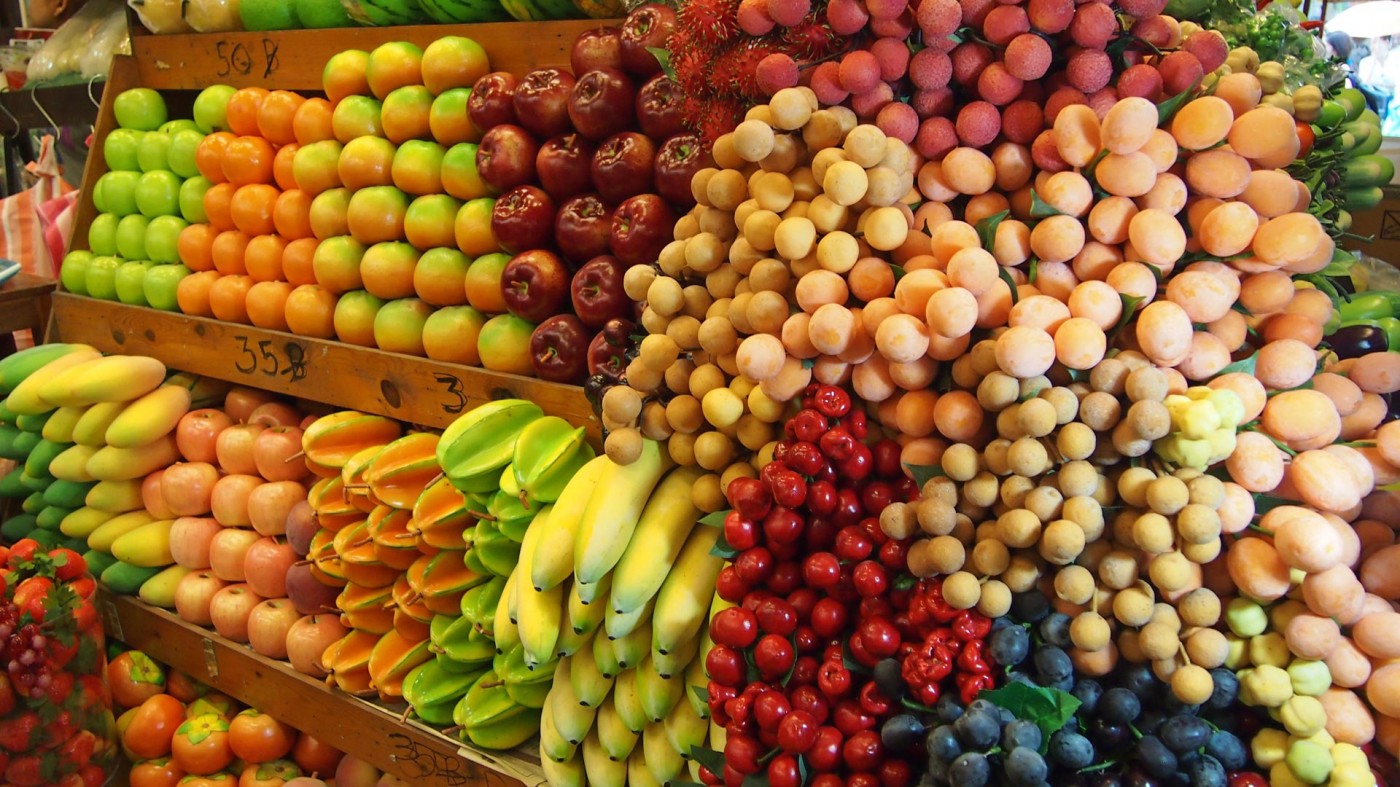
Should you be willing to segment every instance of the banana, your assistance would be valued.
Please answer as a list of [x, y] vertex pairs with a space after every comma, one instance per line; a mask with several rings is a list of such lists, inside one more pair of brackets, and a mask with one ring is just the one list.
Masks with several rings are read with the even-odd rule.
[[649, 620], [626, 636], [611, 640], [614, 660], [622, 671], [636, 667], [649, 652], [651, 635]]
[[135, 529], [116, 539], [111, 548], [112, 554], [123, 562], [142, 568], [153, 568], [167, 566], [174, 562], [170, 549], [170, 536], [173, 520], [158, 520]]
[[88, 406], [75, 425], [72, 434], [72, 440], [80, 445], [100, 448], [106, 446], [106, 432], [129, 404], [125, 402], [104, 402]]
[[547, 700], [541, 711], [541, 726], [540, 730], [541, 748], [541, 762], [553, 762], [560, 763], [565, 762], [572, 758], [578, 747], [564, 738], [555, 726], [553, 708], [553, 702]]
[[167, 434], [149, 444], [135, 448], [125, 449], [110, 447], [100, 448], [89, 460], [86, 467], [87, 471], [96, 481], [123, 481], [143, 477], [156, 470], [177, 462], [181, 458], [173, 435]]
[[436, 450], [438, 463], [451, 482], [464, 492], [485, 492], [498, 490], [500, 472], [512, 459], [517, 438], [529, 423], [543, 416], [543, 410], [532, 402], [520, 399], [505, 399], [491, 402], [471, 410], [454, 421], [444, 432]]
[[122, 536], [155, 521], [155, 517], [144, 509], [116, 516], [103, 523], [89, 533], [87, 540], [89, 548], [102, 552], [112, 553], [113, 543]]
[[144, 504], [141, 494], [142, 480], [133, 479], [126, 481], [100, 481], [88, 490], [85, 500], [87, 506], [114, 514], [125, 513], [143, 508]]
[[610, 696], [599, 707], [595, 722], [594, 729], [598, 736], [600, 745], [610, 758], [616, 761], [625, 761], [635, 747], [639, 735], [624, 724], [615, 709]]
[[655, 651], [651, 651], [654, 668], [661, 677], [667, 680], [681, 676], [695, 659], [701, 644], [701, 638], [697, 635], [680, 647], [664, 654]]
[[86, 483], [96, 481], [87, 470], [88, 461], [101, 449], [74, 444], [55, 457], [49, 464], [48, 469], [50, 475], [59, 480]]
[[571, 597], [579, 607], [597, 607], [598, 611], [585, 615], [578, 615], [578, 619], [590, 619], [596, 614], [598, 622], [602, 621], [606, 603], [600, 603], [599, 599], [605, 600], [610, 591], [612, 579], [610, 574], [604, 576], [599, 582], [588, 584], [580, 582], [576, 577], [570, 592]]
[[636, 683], [638, 695], [648, 719], [654, 722], [660, 722], [669, 714], [680, 700], [685, 687], [684, 682], [679, 680], [665, 680], [656, 672], [649, 656], [637, 669]]
[[587, 442], [583, 427], [574, 428], [565, 420], [556, 416], [545, 416], [535, 420], [523, 429], [516, 443], [510, 468], [521, 498], [529, 507], [557, 501], [569, 481], [582, 466], [594, 458], [594, 451]]
[[646, 762], [644, 751], [635, 747], [627, 762], [628, 768], [627, 776], [629, 787], [662, 787], [661, 782], [655, 779]]
[[174, 609], [176, 588], [184, 577], [194, 571], [179, 565], [171, 565], [142, 584], [138, 592], [139, 598], [150, 605], [167, 609]]
[[605, 619], [606, 611], [606, 605], [602, 603], [584, 604], [577, 592], [578, 582], [573, 582], [570, 586], [566, 603], [569, 624], [575, 634], [580, 635], [588, 635], [599, 628]]
[[708, 677], [705, 665], [706, 656], [713, 647], [713, 642], [710, 637], [708, 625], [701, 630], [700, 643], [697, 653], [685, 670], [684, 678], [686, 685], [684, 694], [698, 715], [708, 719], [710, 714], [708, 704], [705, 699], [708, 695]]
[[584, 706], [573, 692], [570, 676], [572, 669], [572, 656], [560, 660], [556, 667], [549, 695], [549, 701], [556, 729], [565, 740], [575, 745], [581, 744], [592, 728], [596, 714], [596, 707]]
[[[570, 656], [577, 652], [581, 647], [589, 646], [593, 632], [596, 628], [596, 624], [586, 632], [579, 632], [571, 618], [572, 606], [566, 604], [564, 617], [561, 623], [559, 636], [556, 646], [556, 654], [560, 657]], [[590, 609], [585, 607], [579, 607], [585, 610]]]
[[45, 423], [41, 431], [42, 437], [46, 440], [57, 443], [73, 443], [73, 431], [80, 418], [87, 409], [83, 407], [61, 407], [54, 411]]
[[[607, 695], [611, 689], [616, 672], [612, 672], [612, 676], [606, 675], [596, 660], [599, 639], [607, 646], [606, 640], [596, 635], [589, 647], [583, 648], [569, 659], [570, 663], [569, 681], [574, 696], [581, 705], [595, 709]], [[612, 648], [605, 647], [609, 654]]]
[[636, 670], [629, 669], [621, 672], [615, 680], [612, 695], [612, 704], [622, 723], [634, 733], [641, 733], [649, 723], [636, 690]]
[[612, 642], [601, 632], [596, 632], [587, 649], [591, 652], [592, 662], [597, 671], [606, 679], [613, 679], [621, 672], [622, 668], [617, 661]]
[[191, 402], [190, 390], [176, 385], [164, 385], [131, 402], [109, 426], [105, 434], [106, 444], [118, 448], [135, 448], [149, 443], [173, 431], [183, 415], [189, 411]]
[[541, 770], [545, 778], [546, 783], [551, 787], [588, 787], [583, 760], [581, 754], [575, 754], [563, 761], [556, 761], [545, 755], [543, 740], [541, 746]]
[[555, 657], [565, 599], [562, 585], [543, 592], [535, 590], [531, 581], [531, 564], [538, 539], [553, 514], [552, 506], [546, 504], [535, 517], [542, 527], [529, 527], [520, 551], [520, 560], [513, 574], [517, 624], [527, 663], [532, 665], [550, 661]]
[[627, 765], [625, 761], [619, 762], [610, 758], [602, 746], [596, 728], [583, 743], [582, 750], [587, 780], [590, 787], [622, 787], [626, 784], [627, 774]]
[[610, 462], [601, 475], [579, 526], [575, 555], [575, 575], [577, 580], [586, 583], [597, 583], [616, 565], [632, 536], [646, 502], [665, 468], [659, 444], [651, 440], [644, 440], [641, 455], [634, 463], [625, 466]]
[[567, 483], [556, 502], [552, 515], [544, 525], [531, 561], [531, 578], [535, 588], [546, 591], [561, 584], [572, 575], [578, 527], [601, 474], [610, 461], [605, 456], [594, 458], [582, 466]]
[[701, 515], [692, 502], [692, 488], [703, 473], [699, 468], [685, 467], [671, 471], [658, 485], [648, 500], [635, 530], [613, 573], [611, 604], [618, 612], [631, 612], [642, 606], [660, 590], [682, 548]]
[[604, 630], [609, 638], [618, 639], [626, 637], [642, 627], [650, 620], [655, 608], [655, 602], [651, 600], [631, 613], [623, 614], [615, 612], [609, 604], [605, 614]]
[[695, 637], [706, 621], [715, 591], [715, 583], [724, 561], [711, 554], [721, 532], [719, 528], [705, 526], [693, 530], [656, 598], [655, 623], [653, 627], [653, 650], [668, 653]]
[[697, 714], [689, 702], [677, 702], [663, 722], [666, 738], [677, 752], [688, 753], [693, 747], [703, 745], [709, 730], [709, 722]]
[[518, 627], [514, 621], [510, 611], [510, 604], [515, 595], [513, 585], [518, 576], [512, 571], [503, 588], [493, 619], [493, 632], [498, 652], [504, 652], [520, 642]]
[[12, 353], [0, 360], [0, 396], [8, 395], [22, 382], [32, 375], [59, 358], [84, 349], [94, 352], [97, 350], [87, 345], [56, 343], [38, 345]]
[[656, 722], [648, 725], [642, 732], [642, 752], [649, 771], [654, 779], [663, 784], [670, 782], [682, 773], [685, 767], [685, 762], [681, 752], [676, 751], [669, 741], [662, 723]]
[[86, 507], [75, 510], [65, 517], [59, 525], [60, 532], [69, 537], [85, 539], [106, 522], [114, 518], [114, 514], [90, 507]]
[[8, 410], [16, 415], [37, 414], [44, 413], [54, 409], [60, 405], [45, 400], [41, 393], [48, 383], [70, 369], [86, 364], [102, 357], [96, 349], [86, 345], [76, 345], [74, 349], [33, 370], [13, 387], [5, 400], [5, 405]]

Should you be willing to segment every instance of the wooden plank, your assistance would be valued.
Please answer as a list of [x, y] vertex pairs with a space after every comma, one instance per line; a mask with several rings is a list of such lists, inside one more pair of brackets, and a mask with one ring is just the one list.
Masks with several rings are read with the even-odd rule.
[[261, 329], [60, 293], [54, 296], [53, 308], [60, 341], [87, 343], [105, 352], [147, 355], [161, 360], [171, 367], [309, 400], [380, 414], [427, 427], [444, 428], [465, 411], [497, 398], [524, 398], [534, 401], [546, 411], [587, 429], [595, 444], [600, 444], [601, 426], [579, 386], [572, 386]]
[[321, 90], [324, 65], [333, 54], [352, 48], [369, 50], [385, 42], [408, 41], [423, 46], [446, 35], [463, 35], [476, 39], [487, 51], [493, 68], [520, 74], [544, 65], [567, 66], [573, 41], [580, 32], [621, 20], [570, 20], [566, 21], [489, 23], [472, 25], [423, 25], [375, 28], [198, 34], [148, 35], [132, 37], [133, 52], [140, 69], [140, 85], [165, 90], [197, 90], [219, 82], [237, 87], [258, 86], [297, 90]]
[[109, 635], [241, 701], [403, 779], [418, 787], [460, 787], [467, 784], [494, 787], [534, 787], [544, 782], [537, 758], [531, 759], [528, 746], [513, 752], [487, 752], [476, 750], [421, 724], [400, 721], [402, 708], [388, 708], [335, 691], [318, 680], [294, 671], [288, 663], [268, 659], [243, 646], [130, 597], [111, 596], [101, 590], [97, 603]]

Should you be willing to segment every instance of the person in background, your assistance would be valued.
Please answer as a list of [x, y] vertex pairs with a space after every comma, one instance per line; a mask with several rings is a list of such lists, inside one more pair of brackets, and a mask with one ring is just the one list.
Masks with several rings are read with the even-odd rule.
[[38, 28], [55, 28], [72, 16], [84, 5], [84, 0], [25, 0], [27, 14], [28, 26]]
[[1390, 97], [1394, 91], [1394, 85], [1390, 80], [1389, 70], [1386, 65], [1390, 59], [1392, 42], [1390, 37], [1378, 37], [1370, 40], [1370, 53], [1359, 62], [1356, 76], [1359, 86], [1366, 95], [1368, 105], [1385, 119]]
[[1325, 49], [1328, 56], [1339, 61], [1346, 74], [1344, 84], [1350, 86], [1355, 84], [1355, 75], [1352, 68], [1351, 59], [1354, 43], [1350, 35], [1343, 31], [1331, 31], [1326, 34], [1323, 40]]

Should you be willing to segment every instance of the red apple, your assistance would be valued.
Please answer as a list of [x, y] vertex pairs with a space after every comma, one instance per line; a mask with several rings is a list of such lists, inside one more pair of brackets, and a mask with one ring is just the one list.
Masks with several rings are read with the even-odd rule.
[[337, 613], [337, 597], [341, 589], [326, 585], [317, 579], [311, 569], [310, 562], [297, 562], [287, 569], [285, 580], [286, 594], [301, 614]]
[[613, 381], [620, 381], [629, 362], [627, 358], [623, 347], [611, 344], [607, 339], [603, 331], [599, 331], [590, 342], [588, 349], [588, 374], [593, 375], [601, 374], [609, 378]]
[[248, 616], [247, 627], [247, 639], [253, 650], [266, 657], [276, 659], [284, 659], [287, 655], [287, 637], [291, 628], [301, 617], [289, 600], [285, 598], [272, 598], [263, 601], [252, 609]]
[[217, 592], [211, 600], [209, 610], [211, 621], [215, 629], [221, 636], [239, 642], [248, 642], [249, 618], [253, 609], [264, 600], [244, 584], [239, 583], [227, 586]]
[[571, 129], [568, 107], [570, 93], [576, 81], [574, 75], [567, 70], [554, 67], [538, 68], [527, 73], [516, 88], [513, 101], [516, 115], [520, 124], [541, 139], [566, 134]]
[[258, 476], [243, 474], [231, 474], [223, 477], [215, 484], [211, 498], [212, 516], [224, 527], [246, 527], [251, 525], [248, 506], [251, 493], [265, 482]]
[[685, 97], [678, 83], [665, 74], [658, 74], [643, 85], [636, 97], [636, 116], [644, 133], [653, 139], [664, 140], [685, 131], [683, 103]]
[[645, 135], [635, 132], [622, 132], [609, 137], [598, 146], [591, 165], [592, 180], [603, 199], [614, 204], [633, 196], [652, 190], [654, 165], [656, 154], [655, 144]]
[[216, 462], [216, 440], [220, 433], [234, 424], [233, 419], [220, 409], [204, 408], [186, 413], [179, 421], [176, 428], [176, 442], [178, 450], [188, 462]]
[[479, 177], [498, 193], [536, 180], [536, 159], [540, 146], [530, 132], [519, 126], [507, 124], [495, 126], [485, 133], [477, 149], [476, 162]]
[[225, 429], [219, 433], [216, 442], [216, 458], [220, 469], [227, 473], [252, 474], [256, 473], [257, 469], [253, 454], [253, 449], [256, 437], [267, 427], [255, 424], [242, 424]]
[[223, 409], [236, 424], [246, 423], [256, 408], [266, 403], [275, 401], [275, 396], [269, 392], [244, 386], [234, 386], [226, 395]]
[[559, 312], [568, 299], [569, 274], [562, 260], [552, 252], [539, 249], [534, 249], [517, 255], [507, 264], [502, 273], [502, 292], [508, 308], [511, 313], [526, 320], [538, 323]]
[[649, 49], [665, 49], [668, 45], [668, 40], [676, 23], [676, 12], [668, 6], [655, 3], [648, 3], [630, 12], [622, 25], [620, 40], [623, 64], [627, 71], [639, 77], [648, 77], [661, 71], [660, 63]]
[[172, 519], [176, 516], [165, 501], [161, 487], [164, 469], [151, 472], [142, 480], [141, 493], [143, 505], [147, 512], [157, 519]]
[[642, 194], [625, 200], [614, 212], [610, 234], [610, 247], [613, 254], [627, 266], [654, 263], [662, 249], [672, 238], [676, 217], [668, 203], [657, 194]]
[[513, 102], [514, 94], [519, 80], [514, 74], [497, 70], [478, 79], [472, 89], [468, 102], [468, 114], [472, 124], [477, 128], [487, 132], [496, 126], [517, 123]]
[[248, 501], [248, 510], [250, 522], [254, 530], [265, 536], [283, 535], [286, 531], [287, 523], [292, 511], [298, 504], [306, 503], [306, 488], [298, 481], [278, 481], [262, 484], [251, 491]]
[[555, 218], [554, 231], [555, 241], [566, 260], [576, 266], [600, 255], [608, 254], [610, 250], [609, 241], [612, 222], [612, 210], [595, 194], [585, 194], [570, 199], [562, 204]]
[[622, 68], [622, 62], [620, 32], [617, 27], [601, 27], [585, 31], [576, 37], [571, 50], [571, 69], [574, 74], [585, 74], [589, 71], [601, 68]]
[[316, 677], [323, 677], [328, 673], [321, 662], [322, 657], [329, 646], [343, 637], [348, 633], [348, 629], [342, 625], [337, 614], [318, 614], [304, 616], [292, 625], [286, 636], [287, 658], [298, 672]]
[[211, 500], [214, 488], [221, 476], [219, 470], [211, 464], [202, 461], [177, 463], [165, 469], [160, 478], [161, 495], [171, 513], [179, 517], [203, 516], [211, 512]]
[[536, 186], [524, 185], [512, 189], [501, 196], [494, 205], [491, 220], [491, 230], [501, 248], [513, 254], [527, 250], [549, 246], [556, 207], [554, 200], [542, 189]]
[[623, 281], [626, 266], [610, 255], [600, 255], [585, 263], [573, 276], [570, 289], [572, 306], [582, 325], [596, 330], [603, 327], [611, 318], [630, 316], [633, 304], [624, 292]]
[[227, 587], [227, 583], [217, 577], [211, 571], [196, 571], [183, 577], [178, 584], [174, 596], [176, 611], [180, 618], [196, 625], [207, 626], [212, 623], [211, 612], [212, 601], [219, 592]]
[[286, 575], [289, 568], [298, 561], [298, 557], [287, 543], [270, 537], [264, 537], [249, 546], [244, 559], [244, 569], [245, 580], [253, 591], [267, 598], [278, 598], [286, 595]]
[[301, 455], [303, 432], [298, 426], [284, 426], [269, 427], [256, 437], [253, 448], [253, 458], [258, 474], [268, 481], [293, 481], [303, 478], [307, 475], [307, 469]]
[[667, 139], [658, 153], [654, 167], [654, 178], [657, 192], [676, 208], [690, 208], [695, 202], [690, 185], [695, 173], [704, 168], [713, 166], [713, 160], [708, 150], [697, 134], [677, 134]]
[[540, 148], [535, 165], [539, 183], [555, 200], [563, 200], [592, 190], [590, 168], [595, 149], [593, 145], [577, 133], [547, 140]]
[[581, 384], [588, 370], [587, 360], [589, 337], [582, 323], [574, 315], [558, 314], [547, 319], [536, 327], [531, 337], [531, 359], [536, 376], [545, 380], [564, 383]]
[[178, 565], [191, 569], [202, 570], [210, 567], [210, 551], [213, 540], [224, 529], [216, 520], [206, 517], [180, 517], [172, 523], [170, 533], [170, 550], [173, 558]]
[[209, 551], [211, 571], [219, 578], [229, 582], [244, 582], [246, 577], [244, 570], [247, 552], [262, 537], [253, 531], [236, 528], [224, 528], [211, 541]]
[[[302, 556], [309, 554], [312, 541], [319, 529], [319, 524], [316, 518], [314, 509], [307, 500], [303, 499], [293, 505], [287, 515], [285, 527], [285, 533], [295, 552]], [[253, 513], [250, 507], [250, 515]]]
[[636, 120], [637, 91], [630, 77], [619, 69], [604, 67], [585, 72], [573, 86], [567, 107], [569, 117], [578, 132], [589, 139], [597, 141], [632, 127]]
[[248, 417], [247, 422], [251, 424], [258, 424], [270, 428], [280, 426], [295, 426], [299, 424], [303, 416], [296, 408], [283, 402], [273, 401], [259, 406]]

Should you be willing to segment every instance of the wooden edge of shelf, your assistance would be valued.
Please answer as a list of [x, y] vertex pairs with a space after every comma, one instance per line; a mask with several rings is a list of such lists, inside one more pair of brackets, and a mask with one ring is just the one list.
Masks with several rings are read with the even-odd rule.
[[460, 787], [467, 784], [495, 787], [536, 787], [545, 781], [536, 758], [532, 759], [525, 748], [504, 752], [479, 751], [420, 723], [401, 721], [402, 708], [392, 709], [333, 690], [322, 681], [295, 671], [289, 664], [264, 657], [248, 648], [135, 599], [99, 591], [98, 606], [109, 636], [147, 653], [153, 658], [321, 740], [420, 787]]
[[493, 400], [518, 397], [536, 402], [546, 412], [585, 428], [595, 445], [601, 445], [601, 425], [579, 386], [561, 384], [296, 335], [58, 292], [52, 295], [57, 341], [86, 343], [104, 352], [147, 355], [176, 369], [333, 406], [379, 414], [424, 427], [445, 428], [462, 413]]
[[419, 25], [388, 27], [133, 36], [133, 54], [140, 68], [140, 85], [162, 90], [199, 90], [217, 82], [238, 87], [262, 86], [293, 90], [322, 90], [322, 71], [329, 57], [348, 48], [371, 49], [385, 42], [406, 41], [422, 46], [447, 35], [464, 35], [478, 41], [487, 52], [493, 69], [520, 74], [541, 66], [567, 65], [574, 38], [582, 31], [622, 21], [585, 19], [535, 22], [506, 22], [453, 25]]

